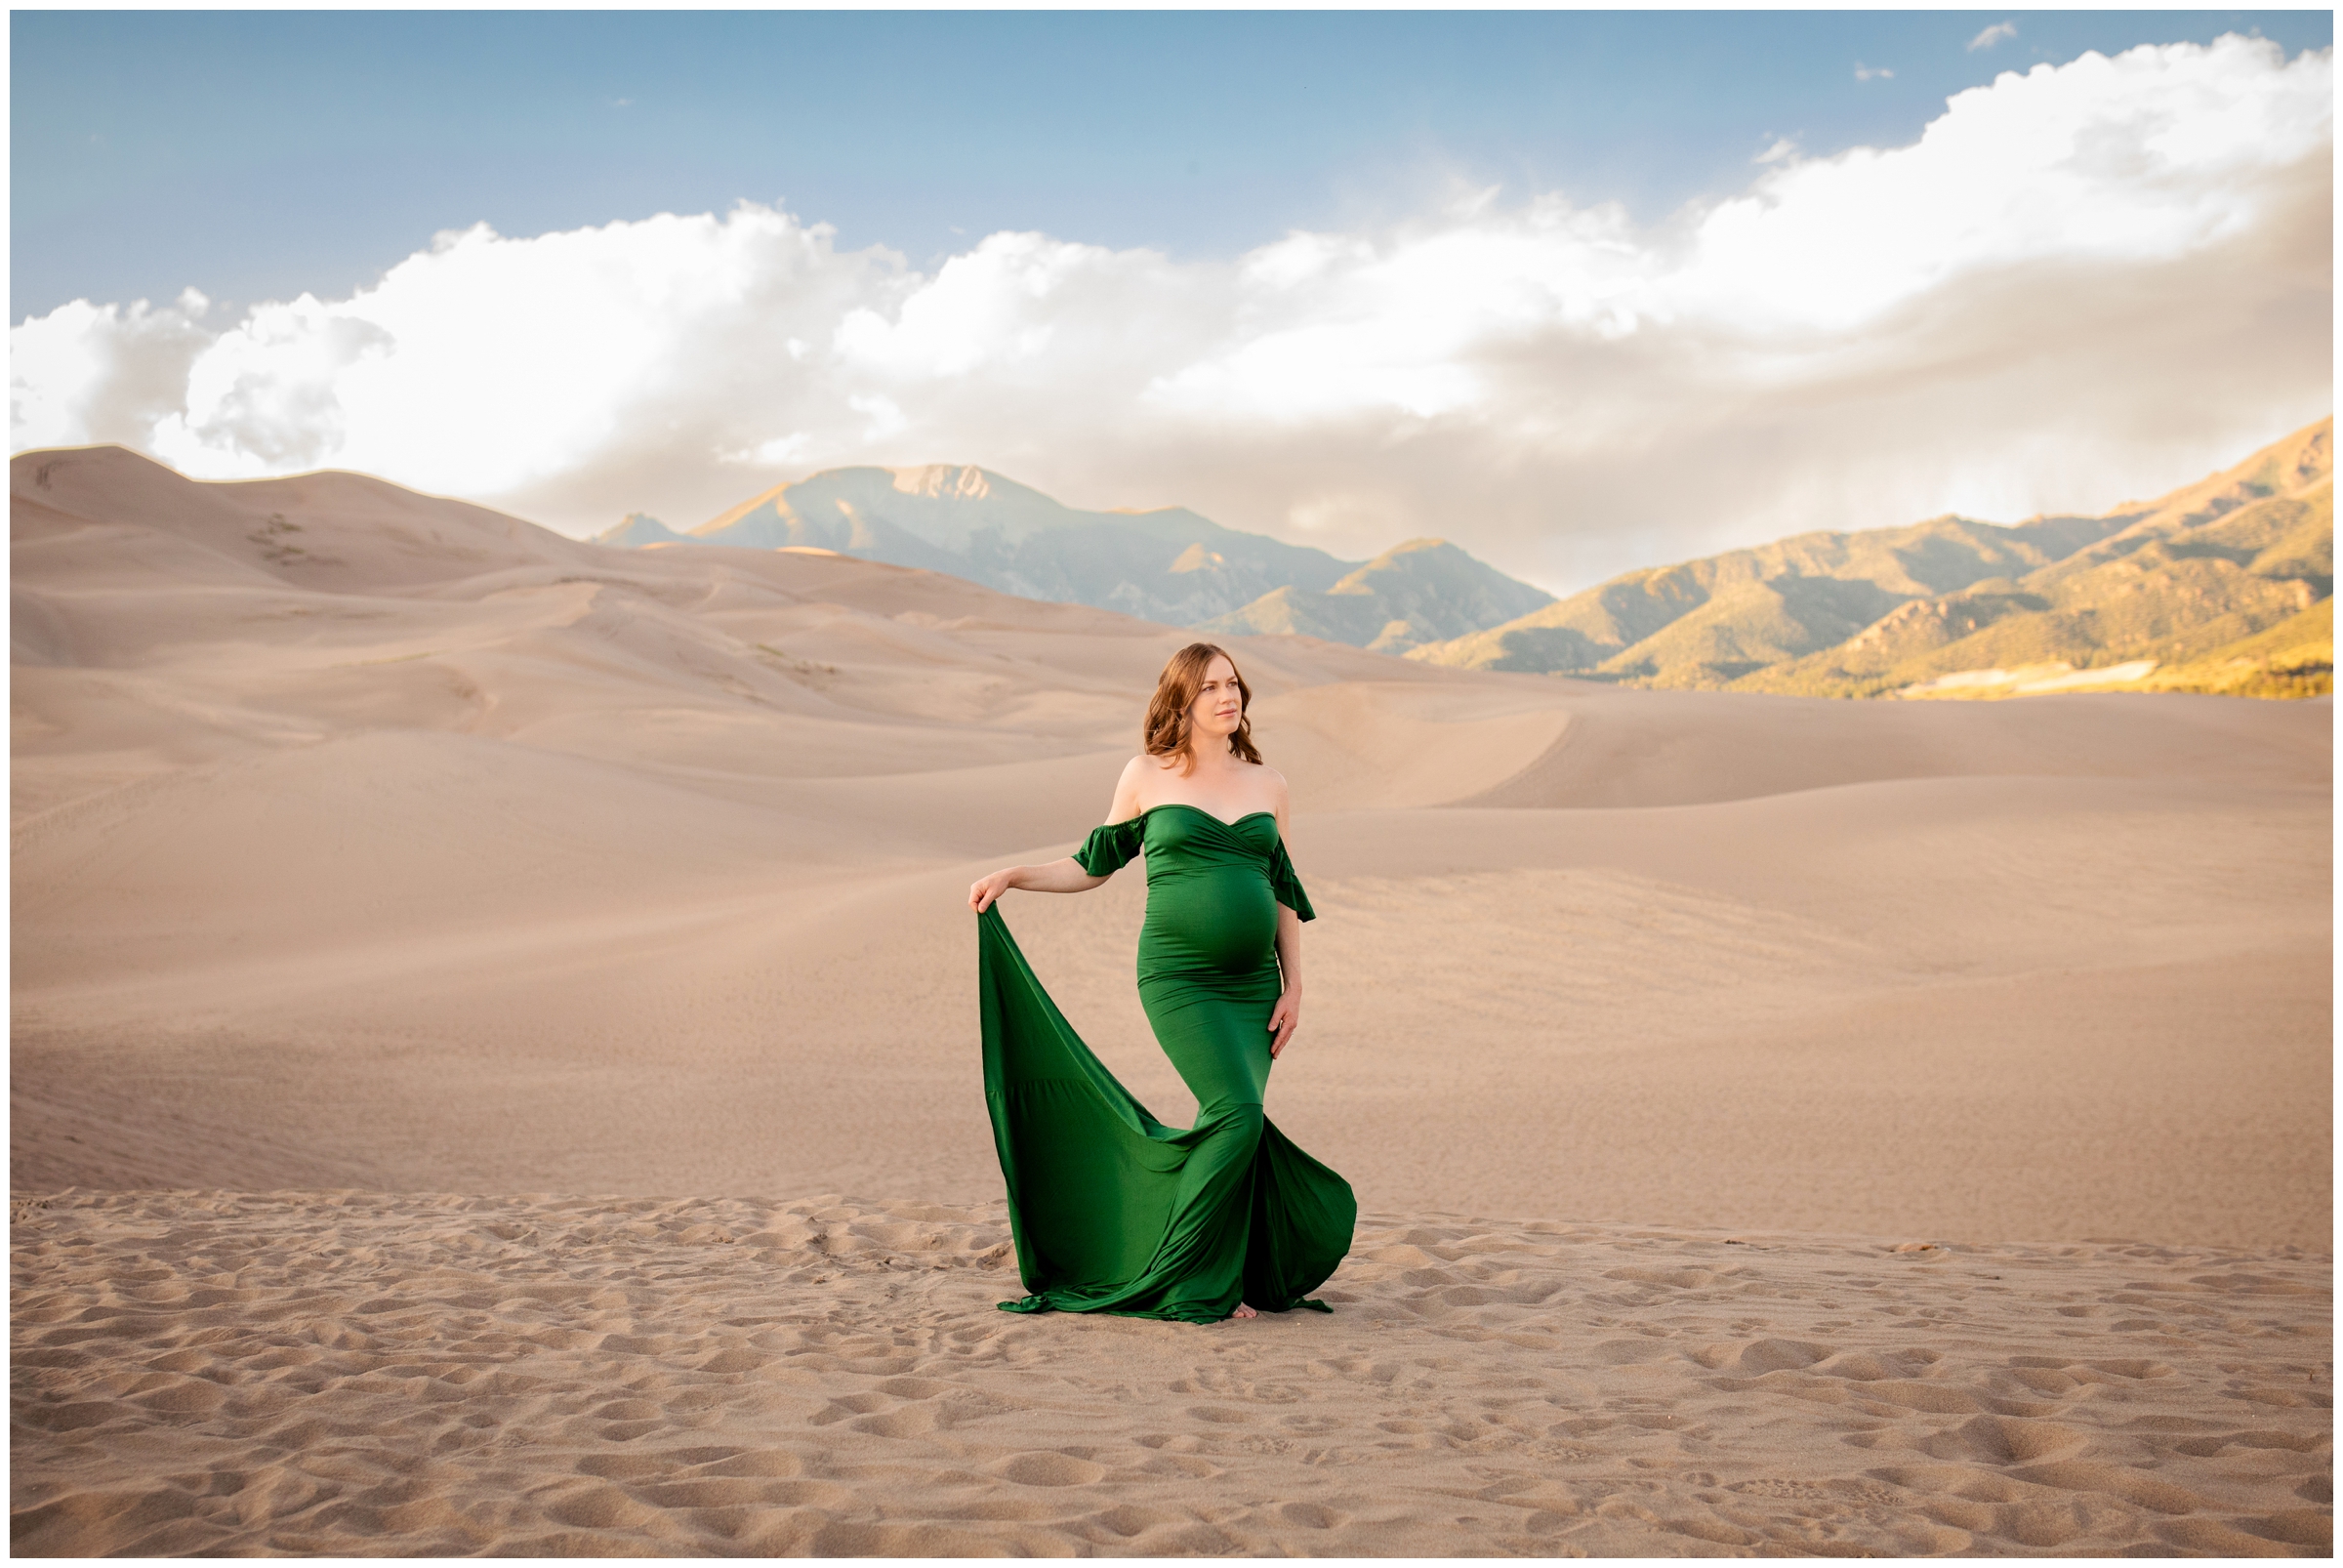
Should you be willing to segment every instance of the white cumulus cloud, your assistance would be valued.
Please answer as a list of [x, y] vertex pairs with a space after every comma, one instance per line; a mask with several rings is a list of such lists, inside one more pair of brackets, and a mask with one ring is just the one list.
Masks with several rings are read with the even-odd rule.
[[1442, 533], [1548, 587], [1804, 527], [1886, 525], [1952, 508], [1994, 516], [2090, 506], [2187, 478], [2330, 407], [2332, 58], [2233, 37], [2043, 65], [1954, 97], [1913, 144], [1810, 157], [1784, 142], [1763, 153], [1746, 189], [1646, 227], [1616, 206], [1478, 190], [1410, 223], [1360, 232], [1297, 232], [1231, 261], [1181, 261], [1040, 233], [994, 233], [925, 272], [884, 248], [840, 251], [828, 227], [762, 205], [526, 237], [453, 231], [347, 299], [269, 303], [225, 320], [193, 292], [168, 307], [74, 304], [11, 329], [15, 447], [122, 440], [200, 476], [236, 477], [334, 465], [503, 506], [579, 533], [641, 509], [687, 527], [766, 483], [840, 463], [980, 462], [1086, 506], [1190, 504], [1224, 521], [1364, 556], [1412, 533]]

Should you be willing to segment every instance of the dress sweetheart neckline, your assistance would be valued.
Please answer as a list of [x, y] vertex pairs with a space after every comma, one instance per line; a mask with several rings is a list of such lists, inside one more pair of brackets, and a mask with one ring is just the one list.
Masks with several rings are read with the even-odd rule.
[[1274, 818], [1276, 813], [1272, 810], [1259, 810], [1242, 815], [1235, 819], [1222, 819], [1206, 808], [1186, 803], [1163, 803], [1142, 810], [1137, 817], [1130, 820], [1140, 820], [1158, 810], [1173, 806], [1178, 806], [1204, 815], [1225, 827], [1234, 827], [1254, 817], [1265, 816]]

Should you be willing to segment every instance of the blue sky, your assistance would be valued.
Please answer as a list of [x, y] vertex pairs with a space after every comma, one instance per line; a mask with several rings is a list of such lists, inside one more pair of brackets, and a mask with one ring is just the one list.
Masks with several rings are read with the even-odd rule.
[[11, 450], [115, 441], [210, 479], [347, 467], [588, 534], [640, 510], [686, 528], [769, 486], [843, 464], [978, 463], [1083, 507], [1191, 506], [1222, 522], [1364, 559], [1409, 537], [1442, 536], [1548, 590], [1799, 531], [2102, 509], [2193, 480], [2332, 410], [2332, 13], [2297, 12], [955, 13], [14, 13]]
[[[73, 300], [169, 299], [190, 284], [223, 303], [349, 293], [445, 230], [483, 221], [511, 235], [762, 201], [837, 227], [843, 247], [887, 244], [925, 266], [996, 229], [1031, 229], [1181, 257], [1231, 256], [1298, 227], [1354, 227], [1417, 211], [1454, 180], [1623, 203], [1641, 220], [1746, 184], [1752, 156], [1787, 136], [1810, 155], [1911, 141], [1957, 90], [2082, 53], [2259, 31], [2293, 52], [2331, 44], [2332, 12], [798, 13], [14, 13], [12, 17], [12, 317]], [[1981, 31], [2005, 21], [2015, 33], [1972, 49]]]

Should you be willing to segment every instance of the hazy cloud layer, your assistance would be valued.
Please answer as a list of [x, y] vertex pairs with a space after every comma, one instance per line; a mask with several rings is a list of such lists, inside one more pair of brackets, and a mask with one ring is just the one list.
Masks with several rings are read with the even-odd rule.
[[74, 304], [11, 329], [14, 446], [122, 440], [206, 478], [341, 466], [495, 504], [580, 533], [639, 508], [684, 527], [770, 483], [839, 463], [981, 462], [1084, 506], [1190, 504], [1224, 521], [1359, 556], [1436, 532], [1549, 587], [1809, 527], [1880, 526], [1952, 509], [1994, 517], [2107, 504], [2183, 481], [2331, 407], [2331, 53], [2285, 60], [2276, 46], [2233, 37], [2040, 67], [1957, 96], [1914, 145], [1812, 158], [1776, 146], [1741, 195], [1640, 228], [1616, 208], [1474, 191], [1408, 226], [1368, 233], [1298, 233], [1229, 263], [1185, 263], [1034, 233], [995, 233], [925, 274], [885, 249], [840, 252], [828, 227], [760, 205], [524, 238], [451, 232], [349, 300], [269, 303], [229, 321], [193, 292], [166, 307]]

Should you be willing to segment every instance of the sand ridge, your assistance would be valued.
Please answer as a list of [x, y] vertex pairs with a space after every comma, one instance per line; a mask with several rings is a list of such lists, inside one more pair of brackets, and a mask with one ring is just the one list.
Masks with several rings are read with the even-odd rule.
[[2330, 1294], [2323, 1259], [2108, 1243], [2027, 1249], [1372, 1214], [1326, 1296], [1337, 1310], [1211, 1326], [998, 1313], [991, 1302], [1016, 1292], [1003, 1211], [904, 1202], [66, 1192], [16, 1210], [17, 1548], [20, 1552], [1472, 1554], [2325, 1553], [2331, 1529]]

